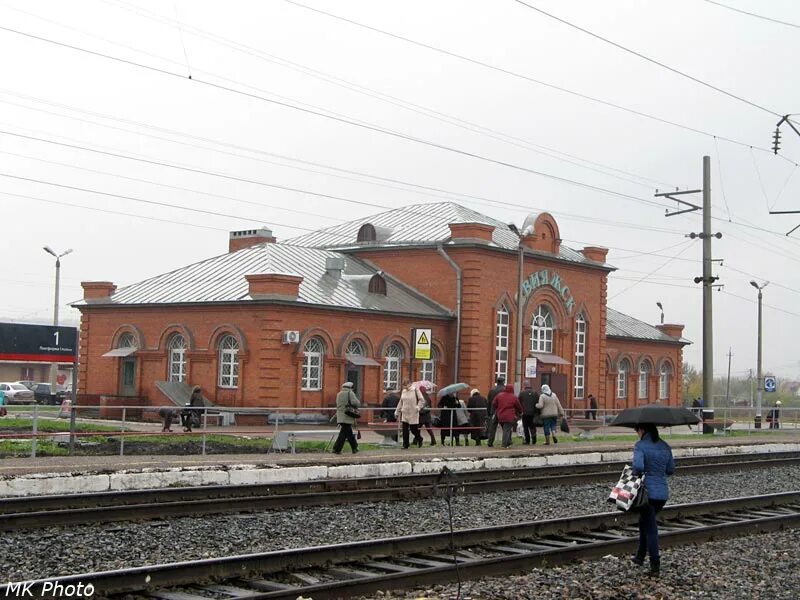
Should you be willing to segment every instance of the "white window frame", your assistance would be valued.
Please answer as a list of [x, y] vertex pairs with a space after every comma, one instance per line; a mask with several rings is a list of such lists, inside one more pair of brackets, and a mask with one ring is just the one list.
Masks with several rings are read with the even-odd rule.
[[306, 341], [303, 352], [304, 354], [302, 370], [302, 378], [301, 389], [304, 391], [318, 391], [322, 389], [323, 377], [325, 346], [323, 340], [318, 337], [312, 337]]
[[617, 399], [626, 399], [628, 396], [628, 379], [630, 372], [630, 361], [623, 359], [620, 363], [618, 370], [617, 383]]
[[357, 339], [352, 339], [348, 344], [345, 354], [348, 354], [358, 356], [366, 356], [366, 348], [364, 344], [361, 340]]
[[432, 346], [431, 353], [431, 360], [422, 360], [420, 368], [420, 379], [436, 384], [436, 365], [439, 360], [439, 355], [436, 348]]
[[649, 378], [652, 371], [652, 366], [649, 361], [646, 359], [641, 361], [639, 368], [638, 391], [638, 399], [643, 400], [648, 399], [649, 395]]
[[403, 349], [401, 345], [395, 342], [390, 345], [387, 349], [385, 359], [383, 384], [385, 389], [395, 390], [399, 389], [400, 383], [400, 375], [403, 358]]
[[544, 303], [537, 307], [536, 312], [533, 316], [532, 321], [531, 346], [531, 351], [536, 352], [553, 353], [553, 319], [552, 312]]
[[118, 348], [133, 348], [137, 347], [136, 342], [135, 336], [130, 332], [126, 332], [121, 335], [118, 341]]
[[168, 345], [168, 371], [169, 381], [174, 382], [186, 382], [186, 354], [187, 346], [185, 338], [179, 334], [175, 334], [171, 336]]
[[221, 338], [218, 352], [219, 362], [218, 383], [219, 387], [224, 388], [234, 389], [238, 387], [239, 373], [239, 361], [238, 357], [239, 349], [239, 343], [235, 336], [228, 334]]
[[666, 362], [662, 364], [660, 371], [659, 388], [659, 399], [664, 400], [669, 399], [669, 394], [670, 390], [669, 381], [672, 374], [672, 370], [671, 365]]
[[576, 318], [575, 335], [576, 344], [575, 351], [574, 378], [574, 398], [583, 400], [585, 392], [585, 368], [586, 346], [586, 336], [587, 330], [586, 321], [582, 313]]
[[508, 379], [509, 340], [510, 322], [510, 312], [504, 304], [496, 312], [496, 332], [495, 363], [495, 381], [499, 378]]

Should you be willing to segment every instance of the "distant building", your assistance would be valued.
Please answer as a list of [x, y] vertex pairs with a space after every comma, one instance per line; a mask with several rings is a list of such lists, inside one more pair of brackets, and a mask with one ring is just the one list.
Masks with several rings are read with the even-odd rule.
[[[341, 224], [278, 243], [267, 228], [230, 233], [229, 252], [120, 289], [110, 282], [83, 282], [84, 299], [75, 305], [82, 312], [79, 384], [82, 393], [146, 397], [152, 405], [163, 402], [154, 382], [168, 380], [202, 385], [205, 397], [222, 406], [329, 406], [343, 381], [352, 380], [360, 397], [378, 404], [386, 387], [396, 387], [405, 376], [431, 380], [441, 385], [457, 380], [487, 390], [498, 375], [514, 382], [519, 243], [524, 249], [523, 293], [523, 358], [537, 357], [536, 387], [548, 382], [566, 407], [584, 408], [591, 392], [601, 407], [620, 408], [659, 400], [678, 404], [682, 367], [683, 325], [650, 325], [606, 307], [607, 277], [615, 268], [606, 262], [607, 250], [596, 246], [575, 250], [563, 245], [556, 220], [546, 212], [527, 218], [528, 234], [521, 238], [503, 223], [453, 202], [409, 206]], [[432, 329], [431, 360], [411, 360], [411, 328]]]

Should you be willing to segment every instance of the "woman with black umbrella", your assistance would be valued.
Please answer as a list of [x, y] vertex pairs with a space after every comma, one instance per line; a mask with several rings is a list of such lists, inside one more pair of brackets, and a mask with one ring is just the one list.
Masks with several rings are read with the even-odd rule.
[[642, 422], [634, 427], [640, 439], [634, 446], [632, 468], [635, 475], [645, 475], [644, 485], [648, 495], [648, 502], [639, 508], [639, 547], [632, 560], [636, 565], [643, 566], [645, 557], [649, 553], [650, 561], [650, 575], [657, 577], [660, 573], [660, 560], [656, 514], [664, 507], [669, 495], [666, 477], [674, 473], [675, 465], [670, 446], [660, 438], [656, 425]]

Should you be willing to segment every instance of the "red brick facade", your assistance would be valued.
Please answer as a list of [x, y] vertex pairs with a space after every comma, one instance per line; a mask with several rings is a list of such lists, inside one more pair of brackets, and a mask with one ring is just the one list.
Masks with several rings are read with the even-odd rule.
[[[441, 385], [458, 379], [487, 392], [495, 377], [498, 311], [507, 311], [507, 375], [510, 382], [516, 379], [518, 252], [492, 245], [492, 227], [479, 223], [451, 223], [451, 239], [444, 245], [429, 244], [410, 247], [356, 247], [345, 251], [453, 312], [451, 317], [428, 317], [309, 305], [296, 302], [301, 278], [283, 274], [261, 273], [247, 275], [251, 297], [235, 302], [127, 305], [101, 302], [114, 292], [113, 283], [83, 283], [87, 302], [82, 306], [79, 387], [83, 393], [145, 396], [153, 405], [164, 402], [154, 382], [169, 379], [169, 341], [174, 333], [185, 338], [185, 382], [201, 385], [209, 400], [224, 406], [329, 406], [352, 366], [345, 355], [349, 342], [360, 340], [365, 356], [380, 364], [358, 367], [360, 392], [371, 405], [382, 400], [387, 349], [395, 341], [403, 350], [402, 378], [408, 376], [411, 328], [431, 328], [437, 356], [435, 382]], [[543, 305], [553, 321], [535, 351], [562, 358], [567, 364], [540, 362], [534, 386], [549, 382], [567, 408], [585, 408], [589, 394], [594, 394], [601, 408], [616, 408], [658, 400], [678, 404], [682, 364], [681, 325], [662, 326], [662, 331], [674, 339], [663, 341], [607, 336], [607, 277], [612, 268], [605, 265], [606, 249], [588, 247], [571, 259], [557, 256], [561, 237], [553, 217], [545, 213], [537, 219], [536, 234], [524, 231], [523, 306], [523, 359], [532, 351], [532, 321]], [[321, 390], [302, 389], [305, 342], [316, 337], [323, 346]], [[222, 385], [220, 341], [231, 335], [238, 346], [238, 382]], [[575, 374], [579, 316], [585, 331], [583, 361], [585, 366], [583, 393], [575, 393]], [[138, 351], [128, 358], [105, 357], [125, 333], [133, 335]], [[639, 370], [642, 361], [650, 365], [646, 398], [638, 398]], [[620, 365], [629, 365], [626, 397], [618, 398]], [[457, 264], [461, 276], [460, 339], [458, 335], [458, 275], [450, 260]], [[666, 397], [659, 396], [661, 365], [667, 365]], [[124, 360], [134, 381], [122, 382]], [[299, 331], [299, 340], [287, 342], [285, 332]], [[415, 360], [412, 380], [420, 376], [421, 362]], [[454, 356], [457, 339], [460, 345], [459, 357]]]

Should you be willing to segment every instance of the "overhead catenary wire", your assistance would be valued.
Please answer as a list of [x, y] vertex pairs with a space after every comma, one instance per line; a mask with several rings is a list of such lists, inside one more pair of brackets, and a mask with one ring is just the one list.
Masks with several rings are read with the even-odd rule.
[[[534, 169], [506, 161], [489, 157], [473, 152], [442, 144], [381, 127], [348, 119], [263, 96], [201, 79], [193, 78], [191, 82], [277, 105], [368, 130], [388, 135], [411, 142], [504, 167], [583, 188], [627, 198], [655, 206], [663, 205], [627, 194]], [[5, 27], [0, 26], [0, 30], [6, 31], [80, 52], [148, 70], [173, 77], [186, 78], [174, 72], [80, 47]]]
[[774, 23], [800, 29], [800, 25], [759, 14], [747, 11], [713, 0], [703, 0], [709, 3], [735, 12]]
[[[423, 48], [516, 78], [520, 79], [577, 97], [651, 120], [679, 128], [709, 137], [716, 137], [723, 141], [745, 147], [753, 147], [758, 150], [772, 154], [772, 149], [765, 147], [755, 146], [749, 143], [710, 132], [622, 105], [537, 79], [515, 71], [479, 60], [404, 36], [400, 35], [299, 2], [295, 0], [282, 0], [287, 3], [331, 18]], [[786, 161], [796, 164], [791, 158], [778, 154]]]
[[782, 114], [703, 80], [632, 49], [553, 14], [522, 0], [512, 0], [515, 2], [551, 19], [552, 19], [623, 51], [656, 65], [673, 73], [690, 80], [700, 85], [774, 116], [782, 117]]
[[684, 246], [674, 255], [644, 276], [633, 283], [608, 298], [609, 301], [626, 292], [651, 276], [677, 258], [692, 246], [692, 242], [686, 242]]
[[[180, 25], [182, 30], [212, 42], [278, 66], [316, 78], [325, 82], [445, 123], [470, 131], [565, 162], [638, 185], [649, 187], [653, 184], [670, 187], [678, 187], [673, 183], [668, 183], [585, 158], [528, 140], [520, 136], [504, 132], [401, 98], [300, 63], [276, 55], [197, 27], [187, 25], [130, 3], [119, 0], [106, 0], [138, 15], [164, 25]], [[607, 173], [599, 168], [615, 172], [628, 177]], [[563, 156], [553, 156], [552, 152]]]

